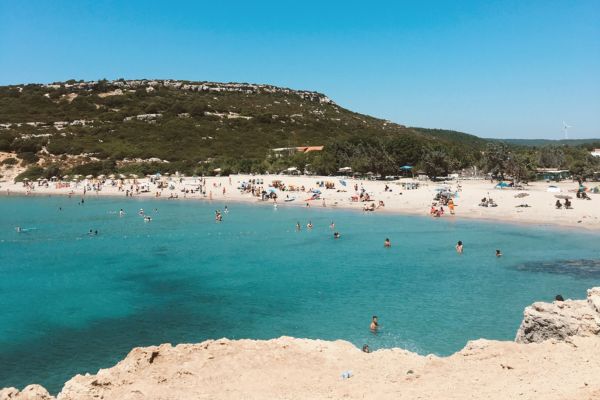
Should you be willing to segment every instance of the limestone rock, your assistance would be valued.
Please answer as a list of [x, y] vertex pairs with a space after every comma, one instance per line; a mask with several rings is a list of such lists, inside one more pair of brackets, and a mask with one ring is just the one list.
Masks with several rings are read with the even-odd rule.
[[26, 386], [21, 392], [15, 388], [10, 388], [0, 389], [0, 400], [55, 400], [55, 397], [51, 396], [46, 389], [39, 385], [34, 384]]
[[600, 335], [600, 286], [588, 290], [587, 300], [576, 300], [556, 301], [552, 303], [537, 302], [530, 306], [525, 308], [524, 317], [516, 336], [515, 342], [522, 343], [542, 342], [549, 339], [566, 340], [574, 336], [595, 336]]

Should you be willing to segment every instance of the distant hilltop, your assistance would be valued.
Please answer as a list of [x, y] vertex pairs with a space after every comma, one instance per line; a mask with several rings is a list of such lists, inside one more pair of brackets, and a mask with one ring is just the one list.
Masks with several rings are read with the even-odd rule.
[[[150, 92], [160, 87], [196, 92], [231, 92], [247, 94], [274, 93], [289, 94], [297, 95], [304, 100], [313, 101], [326, 104], [333, 104], [333, 101], [323, 94], [314, 91], [296, 90], [264, 84], [236, 83], [225, 83], [201, 81], [169, 80], [149, 80], [145, 79], [137, 80], [129, 80], [120, 79], [116, 80], [80, 81], [57, 82], [49, 84], [43, 84], [40, 86], [50, 89], [91, 90], [96, 90], [107, 86], [121, 89], [122, 90], [136, 90], [140, 88], [144, 88]], [[24, 85], [14, 85], [19, 87]]]

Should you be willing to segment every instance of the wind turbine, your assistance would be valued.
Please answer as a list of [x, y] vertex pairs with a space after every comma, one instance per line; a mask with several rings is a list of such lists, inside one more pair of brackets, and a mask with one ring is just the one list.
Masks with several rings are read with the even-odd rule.
[[572, 128], [572, 126], [568, 125], [564, 120], [563, 122], [563, 130], [562, 128], [564, 135], [564, 139], [567, 140], [568, 138], [568, 129]]

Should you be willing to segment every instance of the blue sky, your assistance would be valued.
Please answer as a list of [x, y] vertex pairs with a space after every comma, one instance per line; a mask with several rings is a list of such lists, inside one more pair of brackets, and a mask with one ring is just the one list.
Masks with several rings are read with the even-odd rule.
[[561, 138], [563, 120], [573, 126], [568, 133], [574, 138], [600, 137], [600, 1], [523, 1], [350, 1], [143, 1], [0, 1], [0, 84], [60, 81], [70, 79], [157, 78], [264, 83], [323, 92], [345, 108], [408, 125], [459, 130], [486, 137]]

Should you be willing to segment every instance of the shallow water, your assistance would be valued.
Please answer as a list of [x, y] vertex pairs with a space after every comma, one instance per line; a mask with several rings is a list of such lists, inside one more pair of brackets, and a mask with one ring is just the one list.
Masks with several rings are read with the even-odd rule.
[[[88, 199], [82, 207], [76, 198], [0, 198], [0, 387], [40, 383], [56, 393], [73, 374], [97, 371], [123, 358], [132, 347], [164, 343], [198, 342], [210, 338], [271, 338], [285, 336], [348, 340], [359, 346], [367, 342], [371, 348], [401, 347], [419, 352], [446, 355], [463, 348], [467, 340], [481, 338], [513, 340], [522, 316], [523, 308], [534, 301], [551, 299], [560, 292], [564, 297], [585, 298], [585, 289], [600, 284], [600, 235], [567, 230], [467, 221], [360, 213], [340, 210], [292, 208], [231, 204], [222, 224], [214, 223], [214, 209], [224, 207], [220, 202], [129, 200], [117, 198]], [[378, 314], [383, 329], [375, 336], [368, 329], [372, 314]], [[343, 238], [334, 241], [329, 225], [333, 219]], [[465, 252], [461, 257], [453, 250], [457, 239], [465, 242]], [[142, 207], [154, 218], [147, 224], [136, 213]], [[392, 249], [382, 248], [386, 236], [392, 240]], [[503, 249], [503, 258], [493, 256], [496, 248]], [[315, 226], [311, 232], [304, 227], [310, 219]], [[297, 220], [304, 226], [301, 232], [294, 231]], [[89, 229], [99, 230], [98, 236], [87, 236]], [[16, 233], [14, 226], [26, 227], [26, 232]], [[124, 218], [117, 214], [121, 207], [128, 213]]]

